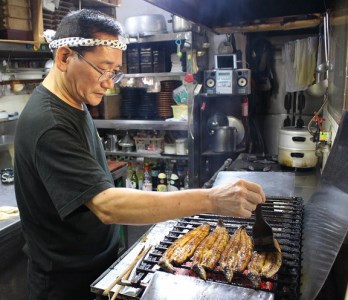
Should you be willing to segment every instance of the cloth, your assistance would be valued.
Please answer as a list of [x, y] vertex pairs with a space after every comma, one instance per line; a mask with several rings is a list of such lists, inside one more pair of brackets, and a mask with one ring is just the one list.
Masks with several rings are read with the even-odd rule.
[[107, 268], [117, 257], [119, 234], [119, 225], [104, 225], [84, 204], [97, 194], [106, 189], [115, 186], [109, 170], [101, 142], [94, 124], [86, 106], [83, 111], [72, 107], [58, 98], [40, 84], [34, 91], [18, 120], [15, 141], [15, 190], [25, 241], [26, 239], [25, 251], [29, 258], [34, 263], [42, 270], [49, 273], [66, 272], [79, 272], [83, 273], [87, 270], [98, 270], [94, 274], [96, 279], [99, 275], [98, 271]]
[[7, 206], [0, 206], [0, 221], [2, 220], [6, 220], [19, 215], [19, 212], [17, 207]]
[[104, 40], [91, 38], [73, 37], [63, 38], [54, 40], [55, 31], [51, 30], [47, 30], [44, 32], [44, 36], [49, 45], [50, 50], [55, 49], [64, 46], [75, 47], [84, 46], [88, 47], [95, 46], [107, 46], [118, 49], [124, 51], [128, 48], [126, 44], [120, 36], [118, 40]]

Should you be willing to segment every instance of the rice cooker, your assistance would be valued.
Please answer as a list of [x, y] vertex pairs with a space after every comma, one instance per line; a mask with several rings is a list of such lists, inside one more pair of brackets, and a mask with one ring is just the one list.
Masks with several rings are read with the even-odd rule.
[[316, 143], [312, 141], [312, 136], [306, 128], [298, 128], [288, 127], [280, 129], [279, 135], [278, 154], [278, 163], [284, 166], [298, 168], [311, 168], [316, 166], [318, 159], [316, 155]]

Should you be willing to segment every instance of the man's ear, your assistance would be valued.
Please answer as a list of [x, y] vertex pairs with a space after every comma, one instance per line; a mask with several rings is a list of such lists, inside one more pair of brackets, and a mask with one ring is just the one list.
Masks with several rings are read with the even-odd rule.
[[74, 52], [68, 47], [62, 46], [64, 47], [61, 47], [56, 50], [55, 63], [57, 67], [60, 71], [65, 72], [69, 63], [69, 61], [73, 58], [74, 54]]

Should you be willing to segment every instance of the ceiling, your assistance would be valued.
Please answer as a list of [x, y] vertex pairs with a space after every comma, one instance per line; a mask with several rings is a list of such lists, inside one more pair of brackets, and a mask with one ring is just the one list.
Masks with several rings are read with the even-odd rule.
[[163, 9], [174, 14], [199, 24], [204, 25], [213, 30], [219, 32], [221, 28], [249, 25], [261, 22], [265, 19], [284, 17], [304, 19], [311, 18], [311, 14], [320, 14], [337, 6], [347, 6], [348, 1], [344, 0], [214, 0], [144, 0]]

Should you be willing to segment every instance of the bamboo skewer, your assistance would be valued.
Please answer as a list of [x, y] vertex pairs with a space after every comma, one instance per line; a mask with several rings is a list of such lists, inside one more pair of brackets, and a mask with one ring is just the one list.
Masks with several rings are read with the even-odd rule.
[[120, 282], [122, 278], [126, 276], [128, 272], [129, 272], [128, 276], [138, 261], [148, 253], [151, 248], [151, 246], [149, 246], [146, 250], [144, 245], [136, 257], [126, 269], [119, 275], [117, 277], [104, 291], [102, 295], [105, 296], [107, 296], [110, 292], [112, 288]]

